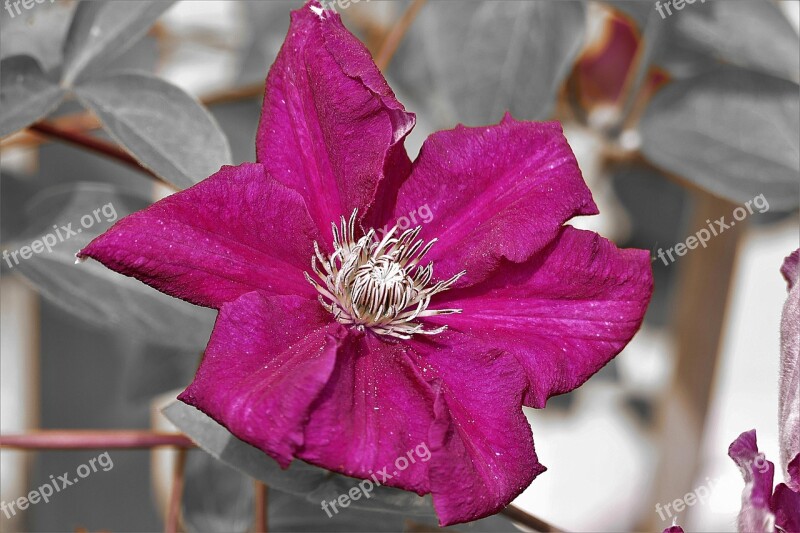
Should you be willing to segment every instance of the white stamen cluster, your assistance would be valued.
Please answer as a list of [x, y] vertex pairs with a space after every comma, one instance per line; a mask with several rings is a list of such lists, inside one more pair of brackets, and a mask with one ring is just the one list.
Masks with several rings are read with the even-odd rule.
[[458, 313], [460, 309], [427, 310], [433, 296], [449, 289], [466, 271], [461, 272], [446, 280], [430, 284], [433, 274], [433, 262], [423, 267], [418, 265], [436, 241], [432, 240], [425, 245], [422, 239], [417, 240], [422, 226], [406, 230], [395, 238], [396, 226], [379, 240], [373, 228], [356, 241], [355, 234], [357, 210], [346, 220], [342, 216], [340, 228], [333, 224], [333, 253], [329, 256], [321, 253], [318, 244], [314, 242], [315, 254], [312, 258], [311, 267], [317, 279], [305, 272], [305, 277], [319, 292], [318, 298], [322, 306], [331, 313], [338, 322], [362, 328], [369, 328], [375, 333], [406, 339], [415, 334], [435, 335], [444, 331], [447, 326], [427, 330], [414, 321], [419, 318]]

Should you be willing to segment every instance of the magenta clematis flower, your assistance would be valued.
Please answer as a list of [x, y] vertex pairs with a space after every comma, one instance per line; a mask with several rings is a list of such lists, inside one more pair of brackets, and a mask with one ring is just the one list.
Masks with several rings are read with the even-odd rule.
[[[173, 296], [220, 311], [195, 381], [178, 397], [214, 418], [240, 439], [266, 452], [285, 468], [295, 458], [363, 480], [379, 472], [382, 484], [432, 496], [441, 525], [477, 519], [495, 513], [519, 494], [546, 468], [537, 461], [530, 428], [520, 406], [543, 407], [549, 397], [576, 389], [623, 349], [640, 326], [653, 287], [649, 253], [641, 250], [620, 250], [598, 235], [563, 225], [569, 218], [598, 212], [558, 123], [519, 122], [507, 115], [499, 125], [476, 128], [459, 127], [431, 135], [412, 165], [403, 145], [416, 120], [397, 100], [361, 43], [344, 28], [339, 17], [311, 3], [293, 13], [289, 34], [269, 74], [257, 141], [257, 162], [225, 167], [204, 181], [125, 218], [79, 253]], [[423, 443], [431, 452], [429, 461], [410, 461], [401, 472], [394, 470], [399, 458]]]

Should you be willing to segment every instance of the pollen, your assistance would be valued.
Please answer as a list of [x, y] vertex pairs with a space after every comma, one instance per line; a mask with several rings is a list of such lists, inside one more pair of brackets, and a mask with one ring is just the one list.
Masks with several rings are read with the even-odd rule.
[[407, 339], [416, 334], [435, 335], [447, 329], [447, 325], [427, 330], [417, 320], [424, 317], [460, 313], [462, 309], [428, 309], [432, 297], [451, 288], [466, 271], [462, 271], [445, 281], [433, 282], [433, 262], [422, 267], [421, 262], [437, 240], [426, 242], [418, 238], [422, 226], [406, 230], [397, 236], [398, 227], [394, 227], [380, 239], [373, 228], [356, 240], [356, 226], [357, 210], [354, 210], [348, 221], [342, 216], [340, 227], [332, 223], [333, 241], [333, 253], [328, 256], [321, 252], [318, 243], [314, 243], [315, 254], [310, 262], [314, 277], [306, 271], [305, 278], [317, 289], [319, 302], [339, 323], [373, 331], [377, 334]]

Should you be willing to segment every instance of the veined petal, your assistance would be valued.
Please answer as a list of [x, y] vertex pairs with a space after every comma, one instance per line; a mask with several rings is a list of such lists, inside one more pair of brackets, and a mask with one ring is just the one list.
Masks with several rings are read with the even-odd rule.
[[800, 280], [800, 249], [797, 249], [785, 258], [784, 262], [781, 268], [781, 272], [787, 282], [789, 290]]
[[758, 449], [755, 429], [741, 434], [730, 446], [728, 454], [738, 465], [745, 481], [745, 487], [742, 494], [742, 505], [738, 520], [738, 531], [745, 532], [758, 532], [773, 533], [775, 517], [770, 509], [774, 471], [774, 464], [765, 459]]
[[134, 277], [163, 292], [199, 305], [216, 308], [256, 289], [271, 294], [305, 294], [314, 299], [316, 293], [303, 278], [313, 253], [313, 241], [319, 238], [300, 195], [270, 178], [260, 164], [247, 163], [237, 166], [223, 166], [220, 171], [189, 189], [174, 194], [141, 211], [122, 219], [78, 253], [79, 257], [92, 257], [114, 271]]
[[787, 469], [788, 476], [785, 483], [781, 483], [777, 485], [773, 494], [771, 502], [771, 506], [776, 518], [776, 525], [782, 528], [786, 532], [800, 532], [800, 454], [797, 454], [789, 463]]
[[776, 486], [771, 502], [771, 507], [774, 513], [776, 529], [780, 527], [780, 531], [791, 533], [800, 532], [800, 492], [792, 490], [787, 484], [781, 483]]
[[796, 492], [800, 492], [800, 453], [798, 453], [789, 463], [787, 467], [787, 475], [786, 480], [788, 485]]
[[238, 438], [266, 452], [284, 467], [288, 467], [297, 449], [303, 445], [305, 426], [311, 405], [330, 378], [336, 359], [336, 351], [346, 334], [342, 326], [332, 322], [317, 302], [296, 296], [265, 296], [258, 292], [251, 292], [222, 307], [203, 359], [193, 382], [178, 398], [204, 412], [226, 427]]
[[521, 409], [521, 402], [527, 383], [513, 356], [500, 350], [482, 350], [461, 334], [447, 331], [433, 339], [412, 341], [418, 364], [436, 391], [435, 410], [436, 419], [430, 430], [432, 458], [430, 462], [430, 484], [436, 511], [442, 526], [474, 520], [496, 513], [507, 505], [546, 469], [537, 460], [530, 427]]
[[435, 307], [463, 309], [461, 314], [433, 317], [428, 320], [435, 324], [444, 324], [485, 346], [500, 348], [515, 356], [527, 376], [530, 386], [525, 397], [525, 405], [543, 408], [548, 398], [577, 388], [621, 351], [640, 327], [652, 292], [653, 285], [649, 253], [641, 250], [619, 250], [614, 244], [594, 233], [565, 226], [547, 248], [524, 264], [504, 263], [487, 281], [469, 288], [445, 293]]
[[800, 478], [792, 482], [788, 467], [791, 460], [800, 454], [800, 269], [798, 265], [800, 258], [800, 250], [796, 250], [785, 261], [781, 270], [789, 285], [789, 294], [783, 309], [781, 324], [781, 352], [779, 398], [779, 423], [780, 455], [781, 465], [785, 476], [793, 490], [800, 491]]
[[583, 179], [576, 160], [557, 122], [521, 122], [508, 116], [496, 126], [473, 128], [460, 126], [452, 130], [435, 133], [425, 141], [408, 180], [401, 186], [393, 216], [395, 221], [428, 205], [433, 219], [423, 227], [420, 237], [428, 240], [435, 237], [439, 239], [427, 257], [435, 263], [437, 276], [444, 280], [465, 269], [467, 273], [456, 286], [467, 286], [483, 280], [498, 266], [503, 258], [519, 263], [525, 261], [555, 238], [564, 222], [575, 216], [597, 214], [597, 208]]
[[327, 385], [315, 402], [308, 421], [304, 445], [296, 456], [308, 462], [348, 475], [365, 479], [375, 475], [378, 483], [424, 494], [430, 491], [428, 480], [428, 462], [430, 455], [428, 431], [434, 419], [433, 407], [434, 395], [416, 367], [409, 359], [406, 346], [402, 343], [385, 341], [370, 333], [359, 335], [351, 333], [339, 352], [336, 366]]
[[365, 47], [344, 27], [338, 14], [320, 8], [316, 2], [310, 2], [293, 13], [288, 35], [267, 77], [265, 98], [257, 138], [257, 158], [277, 180], [303, 194], [312, 217], [328, 242], [331, 235], [330, 224], [359, 207], [361, 218], [374, 200], [381, 180], [397, 183], [406, 177], [409, 168], [402, 142], [414, 125], [414, 115], [405, 111], [378, 70]]

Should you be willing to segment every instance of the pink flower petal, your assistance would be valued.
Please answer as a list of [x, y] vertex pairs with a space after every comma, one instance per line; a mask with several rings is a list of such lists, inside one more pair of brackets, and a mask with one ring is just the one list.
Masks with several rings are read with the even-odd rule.
[[178, 398], [198, 408], [225, 426], [240, 439], [265, 451], [284, 467], [288, 467], [296, 450], [304, 444], [305, 424], [312, 404], [330, 378], [335, 363], [337, 349], [347, 333], [342, 326], [331, 322], [327, 314], [316, 301], [294, 296], [265, 296], [258, 292], [251, 292], [222, 307], [202, 362], [192, 383]]
[[460, 127], [431, 135], [423, 146], [409, 178], [400, 189], [392, 223], [425, 206], [430, 208], [434, 219], [422, 227], [421, 238], [439, 240], [427, 257], [435, 263], [437, 278], [446, 279], [463, 269], [468, 272], [459, 282], [459, 287], [473, 284], [483, 279], [505, 258], [522, 263], [551, 242], [564, 222], [577, 215], [590, 215], [598, 212], [558, 122], [520, 122], [507, 115], [501, 124], [477, 128]]
[[800, 249], [797, 249], [785, 258], [784, 262], [781, 268], [781, 272], [787, 282], [790, 290], [795, 285], [800, 277]]
[[549, 397], [576, 389], [623, 349], [639, 328], [646, 310], [653, 286], [649, 254], [641, 250], [621, 250], [599, 235], [564, 226], [551, 245], [525, 264], [503, 264], [488, 281], [472, 287], [445, 293], [435, 307], [463, 309], [462, 314], [434, 317], [428, 320], [436, 324], [448, 324], [450, 328], [474, 338], [484, 346], [500, 348], [514, 355], [527, 376], [530, 386], [525, 398], [525, 405], [543, 407]]
[[742, 505], [738, 520], [738, 532], [758, 532], [773, 533], [774, 517], [770, 509], [774, 471], [774, 465], [763, 456], [758, 450], [755, 429], [741, 434], [730, 446], [728, 454], [738, 465], [745, 481], [745, 487], [742, 494]]
[[782, 483], [778, 484], [772, 497], [771, 504], [772, 509], [776, 517], [776, 525], [784, 529], [782, 531], [794, 533], [800, 532], [800, 454], [797, 454], [789, 464], [787, 469], [789, 476], [786, 483]]
[[288, 35], [268, 75], [263, 108], [257, 138], [257, 158], [275, 178], [303, 195], [312, 217], [322, 231], [326, 242], [330, 240], [330, 224], [359, 207], [361, 217], [373, 202], [381, 179], [397, 184], [407, 176], [408, 163], [402, 141], [414, 126], [414, 115], [405, 111], [374, 64], [368, 51], [343, 25], [339, 16], [328, 10], [320, 14], [315, 1], [294, 12]]
[[789, 463], [787, 467], [787, 472], [788, 476], [786, 479], [788, 484], [792, 487], [793, 490], [800, 492], [800, 453], [798, 453]]
[[545, 468], [537, 460], [530, 427], [521, 409], [521, 402], [527, 383], [513, 356], [500, 350], [486, 350], [466, 336], [453, 332], [445, 332], [433, 340], [411, 340], [418, 364], [436, 392], [435, 409], [436, 419], [430, 431], [432, 458], [430, 462], [430, 482], [435, 506], [441, 526], [474, 520], [496, 513], [507, 505], [529, 485]]
[[774, 511], [775, 517], [775, 526], [782, 528], [778, 531], [789, 533], [800, 533], [800, 492], [792, 490], [788, 485], [781, 483], [776, 486], [771, 502], [771, 505]]
[[199, 305], [216, 308], [250, 291], [261, 290], [269, 294], [301, 294], [315, 297], [315, 290], [304, 280], [302, 271], [308, 269], [313, 251], [312, 243], [319, 235], [306, 210], [301, 197], [295, 192], [269, 178], [260, 164], [245, 163], [239, 166], [226, 166], [209, 178], [190, 188], [172, 195], [139, 212], [122, 219], [108, 231], [91, 242], [78, 256], [95, 258], [112, 270], [134, 277], [163, 292]]
[[[797, 264], [800, 259], [800, 248], [786, 258], [781, 270], [791, 288], [783, 310], [781, 325], [781, 353], [779, 399], [779, 436], [781, 453], [780, 458], [786, 479], [791, 479], [788, 470], [789, 462], [800, 453], [800, 282], [800, 269]], [[789, 482], [794, 490], [800, 491], [800, 478], [793, 483]]]
[[[402, 343], [386, 341], [370, 333], [358, 336], [352, 333], [339, 351], [336, 366], [328, 384], [318, 397], [308, 419], [304, 446], [296, 456], [308, 462], [348, 475], [366, 479], [374, 474], [379, 483], [423, 494], [430, 492], [428, 480], [428, 463], [413, 450], [429, 450], [429, 429], [434, 419], [433, 407], [434, 395], [416, 367], [409, 358], [407, 346]], [[405, 457], [409, 464], [403, 468], [405, 462], [400, 457]]]

